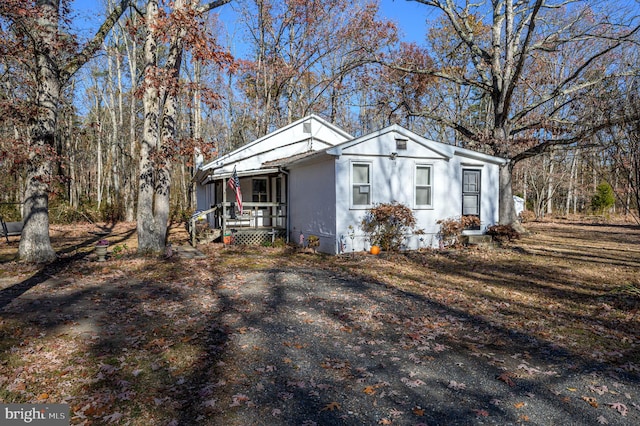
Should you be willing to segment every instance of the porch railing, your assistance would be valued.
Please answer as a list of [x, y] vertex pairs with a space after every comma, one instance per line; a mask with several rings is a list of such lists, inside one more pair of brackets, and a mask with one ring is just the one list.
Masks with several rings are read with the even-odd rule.
[[188, 231], [190, 236], [191, 244], [194, 248], [196, 246], [197, 232], [197, 227], [196, 225], [199, 220], [203, 219], [208, 222], [207, 220], [210, 214], [214, 214], [218, 210], [218, 206], [214, 206], [210, 209], [205, 211], [199, 211], [192, 215], [190, 219]]
[[217, 205], [218, 208], [215, 226], [223, 229], [223, 231], [229, 228], [253, 229], [264, 228], [286, 228], [286, 203], [274, 202], [243, 202], [243, 213], [241, 216], [236, 210], [236, 206], [235, 202], [224, 202]]
[[195, 248], [197, 242], [198, 224], [207, 224], [215, 229], [222, 230], [221, 234], [225, 235], [227, 230], [234, 230], [269, 229], [273, 230], [286, 229], [286, 203], [272, 202], [243, 202], [243, 215], [237, 214], [235, 202], [225, 202], [216, 204], [210, 209], [203, 211], [199, 211], [191, 217], [189, 224], [189, 231], [191, 243]]

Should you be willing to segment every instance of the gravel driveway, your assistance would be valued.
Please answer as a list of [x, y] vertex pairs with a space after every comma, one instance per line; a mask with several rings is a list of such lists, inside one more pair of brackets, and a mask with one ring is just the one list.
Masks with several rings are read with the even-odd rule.
[[527, 336], [496, 328], [487, 322], [415, 295], [388, 288], [377, 282], [362, 282], [326, 270], [302, 268], [254, 272], [221, 278], [225, 285], [216, 290], [220, 309], [217, 355], [211, 359], [211, 374], [222, 377], [216, 385], [198, 389], [216, 416], [201, 416], [200, 421], [213, 424], [310, 425], [480, 425], [484, 424], [579, 425], [640, 425], [640, 396], [637, 372], [614, 371], [596, 361], [577, 358]]
[[[435, 302], [427, 287], [421, 296], [342, 272], [339, 263], [329, 268], [317, 263], [274, 262], [260, 267], [264, 255], [243, 253], [243, 267], [217, 267], [213, 250], [209, 258], [194, 260], [113, 260], [105, 267], [88, 259], [68, 269], [49, 270], [17, 283], [0, 281], [0, 326], [7, 330], [2, 342], [4, 360], [0, 359], [0, 388], [0, 400], [10, 397], [27, 402], [41, 400], [45, 389], [51, 401], [69, 403], [73, 410], [72, 424], [172, 425], [481, 425], [640, 425], [640, 384], [636, 361], [614, 367], [597, 358], [576, 356], [535, 337], [535, 333], [517, 332], [497, 325], [509, 323], [487, 315], [482, 318], [471, 315], [465, 300], [454, 300], [456, 308]], [[362, 261], [362, 270], [376, 266]], [[133, 264], [139, 268], [136, 273], [126, 270]], [[494, 315], [510, 315], [507, 309]], [[424, 280], [438, 279], [435, 273]]]

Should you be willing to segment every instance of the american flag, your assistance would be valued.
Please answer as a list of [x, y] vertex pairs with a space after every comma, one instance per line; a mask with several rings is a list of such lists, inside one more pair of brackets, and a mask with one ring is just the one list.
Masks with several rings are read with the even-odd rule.
[[242, 197], [239, 178], [237, 174], [236, 167], [234, 166], [233, 174], [232, 175], [228, 182], [230, 188], [234, 190], [235, 194], [235, 197], [238, 208], [240, 215], [242, 215], [243, 209], [242, 201]]

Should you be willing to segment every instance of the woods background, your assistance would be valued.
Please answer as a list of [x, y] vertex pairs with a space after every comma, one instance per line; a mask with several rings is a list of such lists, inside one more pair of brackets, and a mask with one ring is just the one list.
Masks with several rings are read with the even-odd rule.
[[[482, 2], [415, 0], [430, 11], [422, 44], [401, 42], [402, 22], [391, 22], [379, 13], [379, 1], [301, 0], [174, 1], [106, 1], [95, 7], [104, 11], [100, 27], [88, 29], [74, 10], [74, 2], [55, 0], [9, 0], [0, 5], [0, 171], [0, 212], [9, 220], [47, 212], [50, 221], [121, 220], [151, 223], [151, 228], [138, 232], [155, 233], [152, 225], [187, 217], [195, 206], [191, 182], [196, 154], [208, 161], [308, 114], [316, 113], [356, 136], [396, 123], [428, 138], [510, 158], [501, 190], [522, 196], [534, 216], [598, 213], [591, 202], [600, 184], [609, 183], [616, 197], [612, 211], [638, 221], [640, 166], [638, 75], [638, 30], [640, 5], [635, 1], [502, 1]], [[219, 7], [232, 8], [236, 22], [221, 22], [216, 12]], [[159, 233], [146, 244], [149, 249], [161, 249], [165, 234]], [[42, 258], [43, 252], [21, 246], [21, 257]], [[43, 197], [28, 194], [47, 194], [48, 200], [28, 203]]]

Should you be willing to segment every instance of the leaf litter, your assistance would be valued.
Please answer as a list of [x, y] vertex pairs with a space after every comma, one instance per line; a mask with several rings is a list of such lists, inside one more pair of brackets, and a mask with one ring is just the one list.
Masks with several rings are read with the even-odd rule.
[[[518, 246], [492, 250], [467, 250], [375, 257], [364, 255], [330, 258], [290, 249], [201, 247], [208, 257], [204, 260], [156, 259], [127, 255], [100, 265], [87, 255], [4, 304], [0, 314], [0, 377], [2, 402], [61, 402], [70, 404], [73, 424], [231, 424], [498, 424], [524, 422], [539, 424], [588, 423], [632, 425], [640, 423], [638, 379], [638, 300], [618, 290], [621, 282], [639, 283], [637, 247], [639, 231], [626, 234], [563, 223], [534, 226], [535, 234], [518, 242]], [[0, 292], [39, 272], [13, 263], [20, 273], [0, 275]]]

